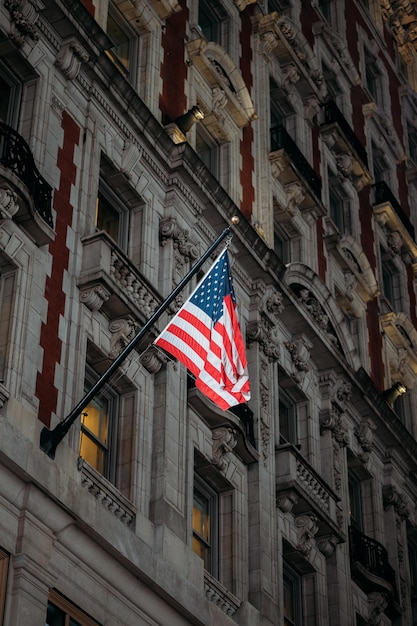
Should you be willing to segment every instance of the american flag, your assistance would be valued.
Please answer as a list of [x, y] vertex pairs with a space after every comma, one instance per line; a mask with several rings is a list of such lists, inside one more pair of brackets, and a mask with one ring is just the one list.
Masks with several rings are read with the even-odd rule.
[[156, 339], [154, 344], [168, 352], [186, 366], [196, 379], [196, 386], [209, 398], [223, 410], [235, 405], [246, 402], [250, 399], [250, 385], [247, 370], [247, 362], [244, 343], [238, 322], [236, 302], [227, 250], [226, 248], [215, 262], [191, 295], [168, 325]]

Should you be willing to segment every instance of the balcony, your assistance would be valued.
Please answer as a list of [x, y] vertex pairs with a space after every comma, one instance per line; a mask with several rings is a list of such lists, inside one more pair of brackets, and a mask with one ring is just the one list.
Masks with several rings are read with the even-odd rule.
[[35, 240], [40, 245], [47, 244], [54, 240], [53, 223], [51, 206], [52, 196], [52, 188], [40, 174], [34, 163], [33, 156], [27, 143], [17, 132], [7, 125], [0, 121], [0, 187], [10, 190], [16, 201], [15, 209], [9, 215], [15, 222], [20, 224]]
[[271, 151], [269, 155], [273, 175], [284, 187], [288, 191], [295, 183], [301, 192], [297, 205], [301, 211], [313, 211], [316, 216], [325, 214], [326, 212], [321, 202], [321, 180], [309, 163], [290, 135], [282, 125], [271, 129]]
[[[140, 324], [144, 324], [159, 306], [161, 299], [159, 295], [118, 247], [109, 235], [103, 231], [99, 231], [83, 239], [83, 252], [82, 267], [78, 281], [81, 301], [92, 311], [102, 310], [111, 320], [127, 316], [132, 318]], [[143, 342], [150, 341], [145, 337]]]
[[405, 213], [389, 187], [384, 180], [372, 185], [372, 201], [374, 213], [381, 224], [388, 227], [393, 232], [399, 232], [402, 242], [404, 251], [408, 252], [412, 261], [417, 257], [417, 245], [415, 242], [415, 230], [408, 217]]
[[398, 608], [397, 603], [397, 593], [395, 572], [388, 561], [388, 555], [386, 550], [383, 545], [354, 528], [350, 526], [349, 531], [349, 541], [351, 568], [352, 577], [359, 586], [367, 593], [378, 591], [385, 593], [389, 603], [389, 609], [390, 613], [397, 612]]
[[340, 499], [315, 471], [292, 444], [286, 443], [276, 448], [275, 456], [276, 460], [276, 482], [277, 506], [284, 512], [291, 510], [295, 516], [311, 513], [317, 518], [318, 531], [316, 537], [333, 537], [336, 543], [344, 542], [346, 538], [339, 525], [337, 516], [338, 512], [337, 504]]
[[329, 148], [335, 155], [338, 169], [340, 174], [345, 178], [350, 179], [359, 192], [365, 185], [370, 184], [372, 179], [368, 167], [368, 162], [366, 150], [359, 140], [344, 116], [334, 101], [328, 101], [322, 108], [321, 132], [324, 140]]

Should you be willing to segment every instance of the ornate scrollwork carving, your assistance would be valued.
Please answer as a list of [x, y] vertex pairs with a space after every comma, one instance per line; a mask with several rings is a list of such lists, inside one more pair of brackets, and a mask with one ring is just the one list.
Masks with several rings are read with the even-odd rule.
[[121, 319], [112, 320], [109, 324], [109, 329], [112, 334], [110, 350], [110, 357], [113, 359], [117, 357], [123, 349], [133, 338], [138, 325], [132, 318], [119, 318]]
[[301, 515], [295, 518], [295, 525], [297, 529], [297, 549], [307, 557], [313, 547], [313, 540], [318, 530], [317, 519], [316, 515], [308, 514], [306, 515]]
[[223, 426], [213, 430], [212, 433], [213, 442], [212, 457], [212, 463], [222, 471], [228, 468], [228, 463], [224, 457], [227, 453], [231, 452], [237, 444], [236, 436], [236, 430], [229, 426]]
[[399, 517], [403, 521], [408, 518], [409, 518], [410, 514], [409, 503], [406, 497], [393, 485], [385, 485], [383, 488], [383, 500], [384, 510], [388, 510], [392, 506]]

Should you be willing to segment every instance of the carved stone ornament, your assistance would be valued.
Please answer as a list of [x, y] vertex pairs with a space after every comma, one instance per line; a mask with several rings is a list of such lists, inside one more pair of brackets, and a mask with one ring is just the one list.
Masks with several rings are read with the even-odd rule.
[[388, 605], [387, 597], [384, 593], [375, 591], [368, 594], [369, 609], [368, 618], [368, 624], [374, 626], [378, 626], [383, 623], [382, 620], [382, 615], [384, 611]]
[[298, 497], [295, 492], [291, 491], [288, 491], [277, 494], [277, 505], [279, 509], [285, 513], [290, 511], [294, 508], [292, 507], [298, 503]]
[[154, 374], [158, 372], [161, 368], [163, 364], [167, 362], [167, 357], [160, 351], [155, 348], [151, 347], [146, 350], [146, 352], [140, 356], [140, 362], [143, 366], [149, 373]]
[[372, 448], [374, 437], [374, 432], [376, 429], [376, 425], [369, 419], [364, 419], [359, 426], [355, 427], [355, 434], [361, 447], [363, 451], [361, 455], [359, 455], [362, 462], [367, 462], [370, 452]]
[[267, 467], [267, 462], [269, 449], [270, 437], [270, 425], [266, 423], [266, 422], [261, 416], [260, 422], [261, 444], [262, 454], [264, 462], [264, 466]]
[[89, 57], [75, 38], [70, 38], [64, 42], [56, 57], [55, 64], [62, 72], [67, 79], [71, 80], [75, 79], [79, 72], [82, 62], [86, 63], [89, 59]]
[[329, 557], [333, 554], [335, 549], [338, 542], [337, 538], [333, 535], [328, 535], [330, 536], [321, 537], [316, 540], [316, 544], [321, 553], [325, 555], [323, 556]]
[[303, 555], [308, 556], [313, 546], [313, 541], [315, 536], [318, 531], [317, 518], [311, 514], [301, 515], [295, 518], [295, 524], [297, 531], [297, 548]]
[[174, 248], [178, 250], [180, 254], [189, 259], [194, 260], [198, 258], [199, 254], [196, 245], [189, 241], [189, 230], [180, 231], [175, 218], [166, 218], [160, 222], [159, 232], [161, 245], [165, 246], [170, 238], [173, 240]]
[[266, 311], [276, 318], [282, 313], [284, 308], [283, 303], [283, 293], [273, 290], [269, 296], [266, 301]]
[[326, 335], [329, 340], [338, 348], [340, 349], [336, 334], [333, 327], [330, 322], [329, 318], [318, 301], [310, 291], [306, 288], [302, 288], [299, 292], [299, 301], [319, 326]]
[[0, 188], [0, 217], [6, 219], [11, 219], [17, 212], [19, 208], [17, 194], [12, 190], [7, 187], [2, 187], [4, 188]]
[[92, 311], [98, 311], [102, 306], [104, 302], [108, 300], [110, 296], [110, 292], [105, 289], [100, 285], [95, 285], [82, 290], [80, 294], [80, 301], [88, 307]]
[[310, 359], [310, 352], [312, 345], [305, 337], [294, 341], [289, 341], [284, 344], [290, 354], [293, 365], [292, 375], [295, 381], [299, 383], [303, 381], [306, 374], [309, 370], [308, 360]]
[[384, 510], [388, 510], [392, 506], [399, 517], [403, 521], [409, 518], [410, 514], [409, 503], [406, 497], [401, 493], [398, 490], [394, 485], [385, 485], [383, 488], [383, 500]]
[[310, 127], [313, 127], [315, 119], [320, 111], [320, 104], [319, 100], [316, 96], [312, 96], [304, 100], [304, 117]]
[[123, 349], [134, 337], [138, 325], [132, 318], [119, 318], [121, 319], [112, 320], [109, 325], [109, 329], [112, 334], [110, 349], [110, 357], [113, 359], [117, 357]]
[[270, 326], [263, 316], [259, 322], [251, 322], [247, 327], [247, 340], [249, 345], [255, 342], [259, 343], [264, 353], [270, 361], [275, 361], [279, 359], [280, 355], [280, 345], [276, 326]]
[[26, 37], [29, 37], [36, 41], [39, 37], [35, 30], [35, 24], [38, 12], [37, 7], [29, 0], [5, 0], [4, 7], [10, 11], [12, 22], [12, 28], [9, 34], [10, 39], [19, 47], [23, 45]]
[[285, 185], [286, 200], [287, 202], [286, 208], [287, 212], [292, 216], [296, 216], [299, 210], [300, 206], [303, 202], [306, 196], [305, 189], [302, 184], [296, 181]]
[[225, 426], [214, 429], [212, 432], [213, 443], [212, 456], [212, 462], [219, 470], [223, 471], [228, 468], [228, 463], [224, 457], [227, 453], [231, 452], [237, 444], [236, 433], [235, 429], [229, 426]]

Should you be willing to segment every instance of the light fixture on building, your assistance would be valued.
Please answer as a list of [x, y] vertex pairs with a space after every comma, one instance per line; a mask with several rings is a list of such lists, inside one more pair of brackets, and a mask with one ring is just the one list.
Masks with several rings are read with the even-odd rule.
[[383, 392], [382, 396], [387, 402], [391, 404], [401, 395], [407, 392], [407, 388], [404, 384], [400, 382], [396, 382], [391, 388]]
[[204, 112], [197, 106], [193, 106], [189, 111], [176, 119], [175, 123], [180, 130], [185, 134], [190, 130], [193, 124], [203, 119], [204, 119]]

